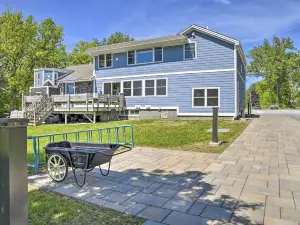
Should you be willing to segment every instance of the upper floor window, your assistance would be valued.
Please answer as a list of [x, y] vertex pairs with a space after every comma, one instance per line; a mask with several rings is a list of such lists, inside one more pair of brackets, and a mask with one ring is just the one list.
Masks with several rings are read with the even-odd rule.
[[147, 49], [145, 50], [140, 50], [136, 51], [136, 63], [138, 64], [145, 63], [149, 63], [153, 62], [153, 49]]
[[99, 68], [110, 67], [112, 66], [112, 54], [102, 54], [104, 55], [99, 55]]
[[128, 64], [135, 64], [135, 52], [133, 51], [129, 51], [128, 54]]
[[132, 51], [128, 51], [127, 54], [127, 60], [128, 65], [139, 64], [149, 63], [158, 62], [162, 62], [163, 60], [163, 47], [157, 47], [155, 48], [147, 49]]
[[194, 42], [192, 43], [188, 43], [184, 45], [184, 59], [195, 59], [196, 57], [196, 43]]
[[158, 47], [154, 49], [154, 61], [157, 62], [162, 62], [163, 61], [162, 58], [162, 47]]

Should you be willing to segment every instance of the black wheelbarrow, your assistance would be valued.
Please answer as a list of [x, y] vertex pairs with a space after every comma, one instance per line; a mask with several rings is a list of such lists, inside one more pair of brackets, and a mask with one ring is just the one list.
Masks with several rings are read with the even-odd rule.
[[[66, 141], [62, 141], [60, 142], [56, 142], [50, 143], [44, 147], [46, 153], [46, 157], [47, 169], [48, 173], [53, 180], [57, 182], [61, 182], [65, 180], [68, 174], [68, 168], [71, 167], [75, 178], [76, 184], [81, 187], [85, 185], [86, 179], [86, 173], [91, 171], [97, 166], [99, 166], [101, 174], [106, 177], [109, 174], [111, 161], [112, 157], [126, 152], [132, 149], [130, 146], [118, 144], [105, 144], [83, 143], [74, 143]], [[84, 175], [83, 182], [79, 184], [76, 174], [75, 169], [83, 169]], [[102, 172], [101, 165], [109, 162], [107, 173]], [[121, 148], [123, 149], [119, 152], [115, 152]]]

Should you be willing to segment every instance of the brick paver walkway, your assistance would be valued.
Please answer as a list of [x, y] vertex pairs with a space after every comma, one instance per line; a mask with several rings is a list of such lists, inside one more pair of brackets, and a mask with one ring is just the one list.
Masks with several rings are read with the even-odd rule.
[[261, 118], [253, 121], [242, 135], [225, 151], [221, 155], [148, 148], [137, 148], [132, 151], [114, 158], [112, 162], [111, 172], [108, 177], [102, 177], [97, 169], [87, 175], [88, 184], [82, 188], [76, 187], [72, 175], [64, 183], [53, 183], [47, 175], [32, 176], [28, 180], [36, 185], [49, 188], [56, 192], [99, 205], [142, 217], [147, 219], [146, 225], [168, 224], [172, 225], [209, 224], [282, 224], [287, 225], [300, 224], [300, 122], [288, 117], [272, 116], [262, 116]]

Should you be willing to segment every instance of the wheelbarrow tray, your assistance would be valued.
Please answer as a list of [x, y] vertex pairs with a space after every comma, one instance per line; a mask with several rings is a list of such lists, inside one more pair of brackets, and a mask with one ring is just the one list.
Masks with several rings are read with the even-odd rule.
[[[58, 153], [62, 155], [69, 160], [69, 167], [73, 164], [75, 168], [88, 169], [110, 162], [115, 152], [123, 145], [115, 144], [104, 144], [86, 143], [70, 142], [65, 141], [61, 142], [51, 143], [44, 147], [47, 155], [53, 154], [54, 153]], [[88, 165], [86, 165], [86, 157], [88, 157]]]

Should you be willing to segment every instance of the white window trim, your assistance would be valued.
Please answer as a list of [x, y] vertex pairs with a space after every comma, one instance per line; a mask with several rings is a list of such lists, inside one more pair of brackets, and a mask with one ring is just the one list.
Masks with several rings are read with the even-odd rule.
[[[161, 78], [145, 79], [126, 80], [121, 81], [121, 93], [124, 93], [124, 82], [131, 82], [131, 96], [124, 96], [127, 98], [133, 98], [150, 97], [168, 97], [168, 79], [166, 76], [165, 78]], [[166, 81], [166, 95], [157, 95], [157, 80], [162, 80], [160, 79], [165, 79]], [[142, 95], [140, 96], [133, 96], [133, 81], [142, 81]], [[145, 81], [148, 80], [154, 80], [154, 95], [145, 95], [145, 88], [146, 90]], [[112, 83], [110, 82], [105, 82], [108, 83]]]
[[[162, 60], [160, 61], [155, 61], [155, 48], [161, 48], [159, 47], [153, 47], [152, 50], [152, 62], [137, 63], [137, 56], [136, 54], [137, 50], [133, 50], [134, 54], [134, 64], [129, 64], [128, 61], [128, 53], [133, 51], [127, 51], [127, 66], [138, 65], [148, 64], [159, 63], [163, 62], [164, 51], [164, 47], [162, 46], [161, 45], [162, 51]], [[148, 50], [146, 49], [140, 49], [143, 50]]]
[[[189, 41], [189, 43], [187, 43], [183, 44], [183, 60], [192, 60], [197, 59], [197, 42], [195, 41]], [[192, 44], [190, 43], [195, 43], [195, 57], [194, 58], [186, 59], [185, 56], [185, 45], [188, 44]]]
[[[113, 54], [112, 53], [108, 53], [106, 54], [101, 54], [97, 56], [98, 58], [98, 67], [99, 69], [108, 68], [112, 68], [113, 66]], [[111, 66], [107, 66], [106, 63], [106, 55], [111, 55]], [[100, 55], [104, 55], [104, 67], [100, 67], [100, 56], [99, 58]]]
[[[220, 109], [220, 87], [198, 87], [200, 88], [192, 88], [192, 108], [208, 108], [219, 107]], [[207, 90], [210, 89], [218, 89], [218, 106], [207, 106]], [[194, 106], [194, 90], [197, 89], [195, 90], [200, 89], [201, 89], [205, 91], [204, 106]]]

